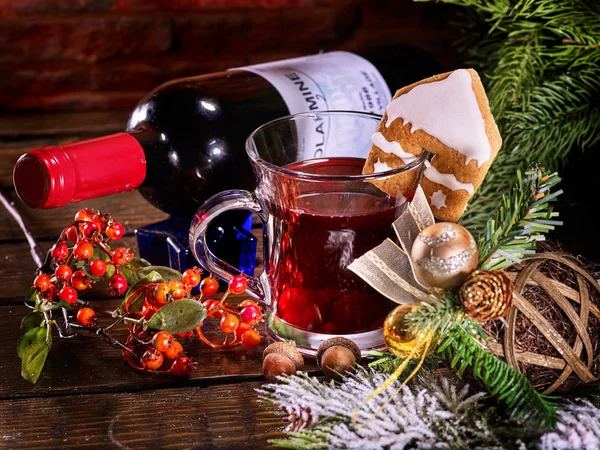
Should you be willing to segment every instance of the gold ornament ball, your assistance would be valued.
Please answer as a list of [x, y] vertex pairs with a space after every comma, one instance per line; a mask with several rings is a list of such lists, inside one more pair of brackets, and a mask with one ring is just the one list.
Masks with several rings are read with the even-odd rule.
[[415, 240], [411, 252], [411, 256], [416, 276], [421, 283], [430, 287], [449, 289], [459, 287], [471, 272], [476, 269], [478, 262], [478, 254], [477, 245], [471, 233], [464, 227], [455, 223], [441, 222], [432, 225], [421, 231]]
[[410, 358], [417, 359], [422, 356], [423, 347], [415, 352], [416, 347], [423, 344], [423, 338], [426, 336], [415, 336], [408, 331], [405, 319], [406, 315], [419, 308], [419, 306], [414, 304], [406, 304], [396, 307], [386, 318], [383, 325], [383, 334], [384, 340], [389, 350], [398, 357], [405, 359]]

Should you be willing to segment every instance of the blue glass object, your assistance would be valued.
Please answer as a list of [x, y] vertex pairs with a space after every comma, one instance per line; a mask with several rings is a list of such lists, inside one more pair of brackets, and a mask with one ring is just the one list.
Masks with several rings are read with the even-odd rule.
[[[155, 265], [168, 266], [183, 273], [187, 268], [199, 265], [189, 247], [188, 239], [191, 219], [179, 217], [170, 217], [169, 219], [142, 227], [135, 230], [140, 256]], [[253, 274], [256, 261], [257, 240], [252, 234], [252, 214], [245, 211], [231, 211], [221, 215], [210, 224], [207, 234], [207, 242], [212, 253], [247, 274]]]

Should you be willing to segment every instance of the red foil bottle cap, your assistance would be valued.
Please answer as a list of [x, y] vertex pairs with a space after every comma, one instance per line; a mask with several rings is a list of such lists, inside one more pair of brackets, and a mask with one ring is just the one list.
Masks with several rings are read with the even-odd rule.
[[15, 165], [13, 172], [13, 184], [18, 195], [24, 203], [33, 208], [50, 208], [62, 206], [72, 202], [113, 194], [135, 189], [141, 185], [146, 175], [146, 159], [142, 146], [131, 134], [119, 133], [113, 135], [61, 146], [51, 146], [35, 149], [21, 156]]

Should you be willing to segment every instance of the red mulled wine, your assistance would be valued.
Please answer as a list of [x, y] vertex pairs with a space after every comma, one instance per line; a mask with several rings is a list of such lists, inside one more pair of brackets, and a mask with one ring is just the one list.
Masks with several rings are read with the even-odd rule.
[[[348, 334], [373, 330], [381, 327], [384, 319], [394, 305], [347, 268], [352, 261], [393, 235], [392, 224], [406, 205], [380, 191], [368, 182], [363, 182], [358, 192], [331, 191], [320, 182], [319, 191], [311, 192], [309, 188], [302, 192], [296, 192], [281, 199], [281, 204], [268, 206], [271, 213], [268, 226], [271, 251], [267, 263], [267, 272], [274, 290], [274, 310], [276, 315], [292, 326], [319, 333]], [[332, 158], [305, 161], [287, 165], [287, 169], [301, 172], [325, 175], [360, 175], [365, 161], [359, 158]]]

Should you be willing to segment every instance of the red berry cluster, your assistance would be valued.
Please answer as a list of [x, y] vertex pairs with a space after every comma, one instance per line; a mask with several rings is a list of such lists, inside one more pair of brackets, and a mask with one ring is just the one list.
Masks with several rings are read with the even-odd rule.
[[[34, 282], [37, 311], [41, 302], [47, 301], [51, 306], [46, 305], [44, 319], [48, 328], [53, 324], [59, 328], [59, 322], [51, 319], [51, 311], [62, 306], [59, 302], [82, 306], [77, 312], [76, 317], [79, 324], [66, 323], [61, 335], [68, 334], [71, 327], [97, 334], [113, 346], [121, 348], [125, 360], [135, 369], [146, 372], [175, 375], [188, 375], [195, 364], [185, 353], [184, 348], [179, 339], [196, 336], [212, 348], [225, 349], [240, 345], [248, 349], [258, 346], [262, 335], [253, 327], [264, 320], [261, 307], [253, 300], [245, 300], [235, 306], [228, 304], [226, 300], [229, 294], [243, 294], [247, 288], [247, 280], [243, 274], [235, 277], [230, 281], [227, 290], [220, 299], [211, 298], [219, 292], [219, 283], [212, 275], [202, 279], [202, 270], [197, 267], [187, 269], [182, 275], [166, 267], [165, 277], [155, 282], [141, 278], [125, 297], [120, 307], [109, 315], [117, 320], [106, 328], [96, 328], [96, 311], [78, 299], [78, 292], [88, 289], [99, 279], [108, 279], [108, 292], [114, 296], [122, 296], [127, 291], [128, 282], [120, 272], [131, 262], [134, 256], [129, 249], [122, 247], [111, 249], [108, 243], [119, 239], [124, 235], [124, 227], [107, 214], [82, 208], [75, 216], [74, 221], [65, 228], [50, 251], [51, 263], [45, 266], [46, 272], [37, 276]], [[208, 339], [202, 332], [205, 319], [193, 329], [176, 335], [166, 330], [149, 329], [150, 320], [162, 308], [169, 304], [186, 298], [200, 302], [206, 307], [206, 319], [219, 319], [220, 328], [225, 334], [224, 341], [217, 343]], [[126, 325], [129, 333], [125, 343], [117, 342], [110, 334], [110, 330], [119, 323]], [[192, 290], [199, 286], [200, 295], [192, 298]]]
[[[169, 331], [159, 331], [155, 332], [144, 330], [140, 323], [129, 324], [130, 335], [123, 349], [123, 355], [126, 361], [134, 368], [141, 371], [181, 376], [188, 375], [195, 364], [185, 353], [182, 345]], [[202, 271], [197, 266], [186, 270], [182, 275], [182, 280], [171, 280], [170, 282], [150, 283], [142, 285], [135, 291], [128, 295], [123, 308], [124, 312], [142, 320], [149, 320], [162, 307], [170, 303], [190, 296], [192, 289], [200, 284]], [[131, 302], [140, 295], [143, 299], [143, 307], [138, 311], [130, 312]], [[183, 338], [194, 333], [183, 333]]]
[[126, 348], [123, 349], [123, 355], [126, 361], [134, 368], [141, 371], [179, 376], [188, 376], [195, 364], [185, 353], [182, 345], [169, 331], [160, 331], [153, 333], [149, 340], [144, 341], [142, 338], [143, 333], [136, 333], [135, 330], [130, 335], [127, 342]]
[[[226, 335], [224, 343], [214, 343], [207, 339], [201, 332], [201, 326], [196, 329], [196, 333], [200, 339], [209, 345], [214, 348], [231, 348], [240, 344], [245, 348], [249, 349], [253, 348], [259, 344], [261, 339], [260, 333], [252, 327], [263, 321], [263, 317], [262, 308], [255, 302], [248, 299], [243, 301], [234, 307], [227, 304], [226, 300], [228, 293], [240, 294], [246, 291], [247, 287], [247, 280], [243, 275], [239, 275], [232, 278], [229, 284], [228, 290], [220, 300], [212, 299], [203, 300], [203, 304], [207, 307], [207, 319], [218, 319], [220, 322], [220, 328]], [[201, 287], [203, 294], [206, 294], [202, 285]]]
[[[129, 249], [121, 247], [110, 250], [107, 242], [120, 239], [124, 234], [124, 228], [122, 224], [113, 220], [109, 214], [104, 214], [87, 209], [82, 209], [76, 213], [73, 222], [64, 229], [56, 243], [50, 251], [55, 268], [53, 274], [39, 274], [34, 281], [33, 286], [43, 299], [50, 301], [64, 301], [71, 305], [76, 305], [78, 297], [78, 291], [83, 291], [91, 287], [95, 281], [94, 277], [101, 277], [105, 275], [110, 264], [114, 267], [114, 273], [109, 281], [109, 293], [115, 296], [122, 295], [127, 288], [127, 281], [119, 272], [119, 265], [127, 263], [133, 258], [133, 254]], [[78, 319], [82, 325], [91, 326], [94, 322], [95, 313], [87, 311], [78, 314]], [[94, 257], [97, 249], [107, 256], [103, 258]]]
[[[130, 336], [123, 350], [123, 354], [127, 362], [137, 370], [170, 375], [188, 375], [194, 365], [191, 359], [185, 355], [183, 347], [177, 338], [188, 338], [194, 335], [214, 349], [229, 349], [240, 345], [247, 349], [253, 348], [261, 342], [261, 336], [254, 326], [263, 321], [262, 308], [253, 300], [244, 300], [236, 306], [229, 305], [226, 301], [228, 294], [241, 294], [247, 289], [247, 282], [245, 276], [241, 275], [235, 277], [230, 281], [228, 289], [220, 299], [205, 299], [219, 292], [219, 283], [212, 275], [201, 281], [201, 270], [195, 267], [184, 271], [181, 281], [175, 281], [145, 284], [129, 295], [124, 305], [124, 310], [127, 315], [132, 307], [131, 301], [142, 295], [143, 303], [142, 309], [131, 314], [143, 320], [149, 320], [164, 305], [190, 296], [191, 289], [199, 285], [201, 294], [199, 299], [207, 309], [206, 319], [193, 330], [175, 336], [165, 331], [151, 332], [145, 331], [137, 324], [130, 325]], [[223, 342], [213, 342], [201, 332], [207, 319], [219, 319], [220, 328], [226, 335]]]

